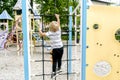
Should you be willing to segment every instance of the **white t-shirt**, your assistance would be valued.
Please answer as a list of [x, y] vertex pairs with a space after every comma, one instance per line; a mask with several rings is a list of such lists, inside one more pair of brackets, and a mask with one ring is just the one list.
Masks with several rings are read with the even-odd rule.
[[56, 48], [60, 48], [64, 46], [63, 45], [61, 38], [61, 29], [57, 30], [59, 31], [54, 32], [48, 31], [46, 34], [46, 35], [50, 40], [52, 49]]

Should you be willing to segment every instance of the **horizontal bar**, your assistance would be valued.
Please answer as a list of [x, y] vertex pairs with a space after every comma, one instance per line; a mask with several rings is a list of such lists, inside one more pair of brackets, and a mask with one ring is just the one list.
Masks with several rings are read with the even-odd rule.
[[[32, 74], [31, 77], [44, 76], [42, 75], [50, 76], [52, 74]], [[59, 73], [59, 75], [63, 75], [74, 74], [81, 74], [76, 72], [68, 73], [61, 73], [63, 72]]]
[[[50, 46], [42, 45], [38, 45], [34, 47], [46, 47], [44, 48], [48, 47], [52, 47]], [[77, 45], [63, 45], [64, 47], [69, 46], [79, 46]]]
[[[45, 17], [43, 16], [47, 17], [50, 17], [51, 15], [51, 17], [56, 15], [52, 14], [41, 14], [39, 15], [33, 15], [36, 16], [40, 16]], [[62, 14], [59, 16], [71, 16], [71, 14]], [[72, 16], [76, 16], [78, 15], [72, 14]]]
[[[31, 60], [31, 62], [43, 62], [41, 61], [51, 62], [52, 60], [53, 59], [49, 60]], [[68, 60], [61, 60], [64, 61], [77, 61], [81, 59], [70, 59]]]
[[[77, 32], [81, 30], [61, 30], [61, 32], [73, 32], [71, 31]], [[38, 34], [39, 34], [39, 31], [34, 32]], [[45, 30], [43, 30], [43, 32], [48, 32]]]

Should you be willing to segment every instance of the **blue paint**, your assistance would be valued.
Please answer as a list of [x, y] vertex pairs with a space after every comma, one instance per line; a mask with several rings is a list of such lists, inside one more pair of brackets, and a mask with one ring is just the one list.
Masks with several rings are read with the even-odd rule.
[[82, 0], [82, 7], [81, 5], [82, 9], [82, 22], [81, 20], [82, 25], [81, 23], [82, 29], [82, 64], [81, 68], [82, 72], [81, 76], [81, 80], [86, 80], [86, 34], [87, 24], [87, 20], [86, 22], [87, 18], [87, 0]]
[[[69, 46], [68, 47], [68, 60], [70, 60], [68, 66], [68, 73], [71, 73], [72, 71], [72, 60], [71, 62], [72, 56], [72, 45], [71, 47], [72, 43], [72, 15], [70, 15], [69, 18], [69, 38], [68, 45], [71, 45]], [[72, 6], [70, 6], [69, 9], [69, 14], [72, 13]]]
[[29, 53], [29, 48], [28, 50], [29, 46], [28, 42], [29, 44], [29, 40], [28, 37], [29, 39], [29, 34], [27, 26], [28, 26], [27, 21], [28, 16], [27, 18], [28, 14], [27, 13], [28, 9], [26, 5], [27, 5], [27, 0], [22, 0], [22, 24], [23, 36], [23, 40], [24, 54], [24, 80], [29, 80], [29, 59], [28, 55]]

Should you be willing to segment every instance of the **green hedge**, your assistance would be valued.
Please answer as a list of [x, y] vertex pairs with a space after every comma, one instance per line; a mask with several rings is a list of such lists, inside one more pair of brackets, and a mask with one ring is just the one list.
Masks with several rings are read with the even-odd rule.
[[[69, 40], [69, 27], [61, 27], [62, 31], [62, 41], [63, 40]], [[75, 40], [75, 29], [76, 28], [72, 27], [72, 40]], [[80, 35], [77, 35], [78, 39], [80, 38]], [[67, 33], [65, 34], [63, 34], [63, 33]]]

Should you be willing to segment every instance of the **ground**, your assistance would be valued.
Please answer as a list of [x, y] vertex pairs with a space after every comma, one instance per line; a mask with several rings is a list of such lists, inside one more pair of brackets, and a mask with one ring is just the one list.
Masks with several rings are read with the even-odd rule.
[[[19, 52], [21, 53], [8, 51], [5, 48], [4, 50], [0, 50], [0, 80], [24, 80], [24, 56], [23, 51]], [[42, 48], [38, 47], [35, 47], [33, 53], [34, 54], [31, 54], [30, 62], [31, 80], [51, 80], [50, 76], [52, 69], [51, 71], [52, 63], [51, 56], [47, 50], [45, 48], [44, 50], [44, 54], [43, 56]], [[69, 67], [68, 63], [66, 59], [67, 59], [68, 47], [64, 47], [64, 52], [63, 59], [64, 61], [62, 63], [62, 72], [58, 77], [57, 75], [56, 80], [80, 80], [80, 54], [81, 56], [80, 51], [80, 46], [72, 46], [72, 74], [68, 75], [66, 74], [67, 72], [67, 67]], [[39, 60], [38, 62], [34, 62], [35, 60]], [[44, 58], [44, 63], [43, 61]], [[43, 75], [44, 73], [44, 77]]]

